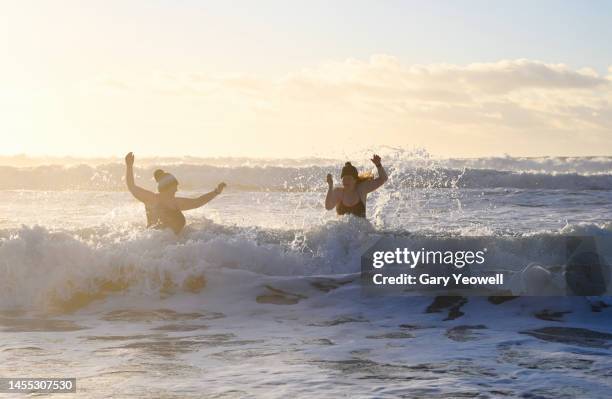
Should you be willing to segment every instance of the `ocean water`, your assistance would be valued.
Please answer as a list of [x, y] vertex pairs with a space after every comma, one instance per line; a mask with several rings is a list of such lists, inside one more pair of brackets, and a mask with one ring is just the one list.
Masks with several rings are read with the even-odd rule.
[[[221, 179], [229, 183], [226, 192], [204, 207], [187, 213], [188, 228], [182, 235], [144, 229], [144, 208], [123, 189], [123, 165], [115, 162], [66, 166], [0, 167], [0, 377], [77, 377], [78, 397], [232, 398], [237, 397], [366, 397], [453, 398], [457, 397], [606, 398], [612, 388], [612, 300], [608, 297], [522, 297], [502, 302], [486, 297], [435, 301], [433, 297], [397, 296], [365, 297], [358, 282], [362, 249], [383, 235], [401, 235], [425, 241], [441, 236], [488, 236], [501, 245], [528, 237], [535, 248], [551, 237], [576, 234], [612, 237], [612, 158], [496, 158], [435, 160], [424, 154], [390, 150], [382, 155], [391, 177], [387, 185], [367, 199], [368, 222], [324, 211], [325, 173], [336, 172], [341, 161], [319, 160], [299, 162], [250, 160], [237, 164], [209, 164], [193, 159], [167, 161], [163, 167], [181, 180], [181, 194], [192, 195], [210, 190]], [[151, 172], [162, 160], [152, 160], [137, 171], [139, 184], [153, 189]], [[511, 258], [506, 266], [520, 270], [528, 260]], [[545, 262], [546, 254], [529, 260]]]

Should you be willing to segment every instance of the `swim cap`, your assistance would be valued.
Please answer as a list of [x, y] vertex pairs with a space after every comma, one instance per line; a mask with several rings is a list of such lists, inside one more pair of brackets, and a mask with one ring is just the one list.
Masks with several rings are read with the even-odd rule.
[[358, 172], [356, 168], [349, 162], [346, 162], [345, 165], [342, 170], [341, 175], [341, 179], [345, 176], [353, 176], [356, 180], [358, 177]]
[[158, 184], [158, 191], [162, 191], [173, 184], [178, 184], [178, 180], [171, 174], [163, 171], [164, 170], [159, 169], [154, 172], [155, 181], [156, 180]]

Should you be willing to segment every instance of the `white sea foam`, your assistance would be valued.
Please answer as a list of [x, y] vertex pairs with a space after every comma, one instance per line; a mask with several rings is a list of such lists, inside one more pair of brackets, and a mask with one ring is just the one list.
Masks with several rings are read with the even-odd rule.
[[[228, 228], [211, 223], [206, 227], [189, 231], [177, 238], [170, 231], [124, 230], [101, 226], [93, 230], [65, 231], [50, 231], [40, 226], [4, 230], [0, 239], [0, 274], [4, 277], [0, 282], [0, 303], [4, 309], [19, 308], [43, 308], [55, 305], [69, 307], [87, 305], [91, 301], [115, 295], [124, 296], [138, 295], [154, 298], [188, 292], [198, 293], [204, 289], [204, 281], [221, 270], [240, 270], [248, 273], [250, 279], [261, 277], [263, 281], [273, 281], [275, 277], [291, 276], [294, 280], [307, 279], [312, 276], [336, 276], [359, 273], [361, 255], [382, 236], [395, 237], [397, 241], [412, 248], [428, 247], [438, 237], [423, 235], [398, 236], [394, 233], [375, 232], [372, 227], [360, 220], [354, 219], [348, 222], [332, 222], [304, 231], [282, 231], [259, 229]], [[565, 227], [560, 233], [540, 233], [531, 235], [526, 239], [519, 237], [483, 237], [483, 244], [489, 248], [488, 262], [508, 269], [520, 270], [532, 262], [548, 265], [562, 265], [567, 255], [562, 251], [554, 252], [555, 242], [550, 240], [562, 233], [566, 233], [612, 236], [609, 226], [583, 226]]]

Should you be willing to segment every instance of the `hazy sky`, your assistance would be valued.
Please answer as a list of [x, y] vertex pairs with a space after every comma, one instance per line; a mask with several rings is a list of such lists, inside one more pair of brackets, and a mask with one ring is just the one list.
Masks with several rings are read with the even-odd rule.
[[129, 150], [144, 155], [247, 156], [292, 157], [339, 154], [382, 145], [426, 148], [431, 154], [445, 156], [520, 155], [612, 155], [612, 145], [612, 2], [602, 1], [192, 1], [0, 1], [0, 154], [100, 156], [120, 155]]

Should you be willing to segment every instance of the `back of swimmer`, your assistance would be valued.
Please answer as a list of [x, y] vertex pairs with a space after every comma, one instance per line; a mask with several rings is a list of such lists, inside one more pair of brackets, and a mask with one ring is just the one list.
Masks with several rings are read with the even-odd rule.
[[134, 179], [133, 169], [134, 161], [134, 155], [130, 152], [125, 156], [126, 168], [126, 181], [128, 189], [133, 196], [138, 200], [144, 203], [147, 217], [147, 227], [158, 228], [169, 228], [178, 234], [182, 231], [186, 223], [186, 221], [182, 211], [193, 209], [203, 206], [221, 193], [225, 187], [225, 183], [219, 183], [216, 189], [208, 193], [202, 195], [196, 198], [191, 198], [177, 197], [176, 193], [178, 190], [178, 180], [171, 174], [159, 169], [154, 172], [154, 177], [157, 183], [158, 193], [154, 193], [136, 185]]
[[168, 198], [173, 197], [178, 189], [178, 180], [171, 174], [166, 172], [161, 169], [157, 169], [154, 173], [154, 177], [157, 183], [159, 195], [157, 203], [145, 204], [145, 208], [147, 217], [147, 227], [160, 229], [169, 228], [173, 230], [176, 234], [180, 233], [186, 224], [186, 220], [181, 210], [176, 208]]

